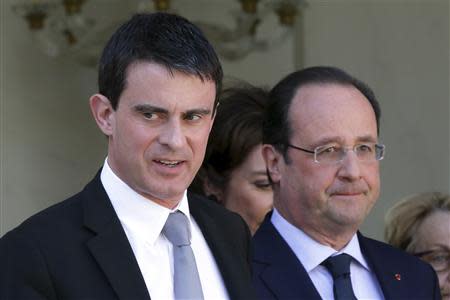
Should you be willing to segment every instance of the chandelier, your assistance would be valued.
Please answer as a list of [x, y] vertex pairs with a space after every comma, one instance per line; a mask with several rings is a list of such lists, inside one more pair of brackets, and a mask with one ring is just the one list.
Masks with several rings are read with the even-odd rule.
[[[232, 21], [226, 25], [194, 19], [199, 16], [184, 16], [185, 7], [202, 1], [198, 0], [144, 0], [134, 1], [112, 0], [24, 0], [12, 6], [14, 12], [25, 19], [37, 46], [49, 57], [68, 56], [84, 65], [95, 66], [105, 43], [117, 27], [133, 13], [142, 12], [154, 12], [159, 11], [175, 13], [186, 17], [201, 28], [220, 56], [228, 60], [239, 60], [256, 51], [264, 51], [280, 44], [292, 34], [293, 26], [301, 8], [305, 5], [305, 0], [220, 0], [204, 2], [209, 4], [213, 3], [236, 2], [237, 8], [229, 12]], [[99, 8], [101, 6], [123, 5], [132, 3], [131, 9], [119, 9], [119, 16], [111, 17], [110, 11]], [[274, 25], [270, 25], [269, 30], [264, 29], [264, 23], [270, 18], [279, 20]]]

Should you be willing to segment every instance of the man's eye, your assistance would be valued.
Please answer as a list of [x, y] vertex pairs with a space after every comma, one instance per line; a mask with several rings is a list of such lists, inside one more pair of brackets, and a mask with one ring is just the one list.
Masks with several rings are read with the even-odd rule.
[[185, 119], [189, 121], [193, 121], [200, 120], [202, 116], [198, 114], [188, 114], [190, 115], [186, 115]]
[[144, 112], [143, 115], [146, 119], [152, 120], [157, 118], [157, 114], [153, 112]]
[[360, 152], [371, 152], [375, 151], [373, 149], [374, 147], [370, 145], [367, 144], [357, 145], [357, 150]]
[[326, 154], [330, 154], [336, 152], [340, 151], [338, 150], [340, 149], [336, 146], [331, 146], [324, 148], [320, 153]]

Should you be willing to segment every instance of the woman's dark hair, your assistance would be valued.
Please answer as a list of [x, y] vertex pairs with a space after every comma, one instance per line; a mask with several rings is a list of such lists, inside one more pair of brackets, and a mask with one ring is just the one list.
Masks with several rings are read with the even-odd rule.
[[264, 112], [267, 102], [267, 91], [261, 88], [254, 87], [246, 84], [239, 85], [241, 86], [225, 89], [221, 96], [220, 102], [208, 142], [205, 158], [203, 164], [189, 190], [205, 195], [204, 188], [205, 179], [207, 179], [208, 183], [221, 190], [225, 189], [228, 183], [231, 172], [243, 163], [249, 154], [254, 148], [262, 143], [262, 131]]

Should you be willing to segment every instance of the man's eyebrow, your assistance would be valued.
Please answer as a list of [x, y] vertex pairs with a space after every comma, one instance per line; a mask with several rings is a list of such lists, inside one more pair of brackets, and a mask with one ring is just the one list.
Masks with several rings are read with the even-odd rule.
[[[344, 142], [342, 138], [337, 136], [332, 136], [328, 137], [325, 137], [315, 142], [313, 146], [318, 146], [335, 143], [344, 144]], [[364, 136], [359, 136], [355, 139], [357, 143], [366, 142], [375, 143], [377, 142], [377, 138], [371, 135], [362, 135]]]
[[[136, 112], [149, 113], [156, 113], [169, 114], [169, 112], [167, 109], [147, 104], [138, 104], [133, 107], [133, 108]], [[196, 114], [203, 115], [207, 115], [211, 114], [211, 109], [201, 108], [197, 108], [199, 109], [190, 109], [183, 113], [184, 116], [187, 116]]]
[[168, 110], [163, 108], [150, 105], [146, 104], [139, 104], [134, 106], [134, 110], [138, 112], [146, 112], [146, 113], [150, 112], [159, 113], [163, 113], [167, 114], [168, 112]]
[[337, 136], [328, 136], [330, 137], [326, 137], [319, 139], [320, 140], [314, 142], [312, 146], [320, 146], [335, 143], [339, 143], [339, 144], [343, 143], [343, 139]]
[[184, 115], [192, 115], [194, 114], [207, 115], [211, 114], [211, 109], [200, 108], [198, 109], [192, 109], [185, 112]]
[[371, 142], [375, 143], [377, 142], [377, 138], [372, 136], [373, 135], [363, 135], [365, 136], [358, 137], [357, 140], [359, 142]]

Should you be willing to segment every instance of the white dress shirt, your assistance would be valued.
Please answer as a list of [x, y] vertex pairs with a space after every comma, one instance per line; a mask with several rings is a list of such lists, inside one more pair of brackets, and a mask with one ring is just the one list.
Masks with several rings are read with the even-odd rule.
[[356, 233], [349, 242], [340, 252], [328, 246], [319, 243], [310, 237], [301, 230], [291, 224], [280, 215], [278, 211], [274, 208], [271, 220], [272, 223], [277, 230], [290, 247], [304, 267], [321, 297], [326, 300], [330, 300], [334, 299], [333, 290], [333, 278], [326, 268], [320, 264], [329, 257], [343, 253], [350, 255], [353, 259], [350, 266], [351, 278], [353, 290], [357, 299], [384, 299], [382, 291], [379, 285], [378, 281], [361, 252], [358, 239]]
[[101, 174], [101, 181], [108, 195], [116, 213], [126, 234], [138, 263], [150, 296], [154, 300], [169, 300], [174, 299], [173, 286], [173, 264], [172, 245], [161, 232], [169, 214], [174, 211], [179, 210], [187, 216], [190, 222], [191, 238], [191, 245], [196, 261], [202, 288], [204, 299], [229, 299], [222, 277], [215, 260], [196, 222], [190, 215], [186, 192], [179, 204], [174, 210], [161, 206], [135, 192], [112, 171], [108, 164], [106, 158]]

